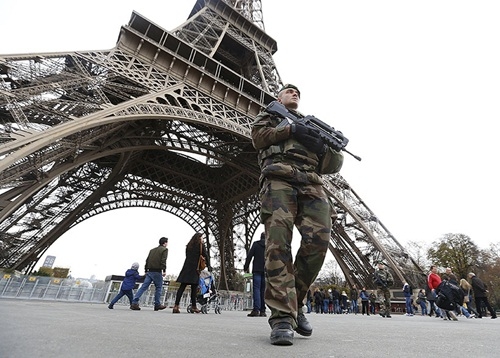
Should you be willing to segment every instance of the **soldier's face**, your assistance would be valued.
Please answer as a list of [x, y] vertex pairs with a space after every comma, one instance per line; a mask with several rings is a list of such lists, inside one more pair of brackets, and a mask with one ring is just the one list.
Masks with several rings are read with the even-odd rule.
[[288, 88], [282, 91], [281, 91], [279, 95], [278, 96], [278, 102], [282, 103], [286, 108], [293, 109], [297, 109], [299, 105], [300, 99], [298, 92], [294, 89], [292, 88]]

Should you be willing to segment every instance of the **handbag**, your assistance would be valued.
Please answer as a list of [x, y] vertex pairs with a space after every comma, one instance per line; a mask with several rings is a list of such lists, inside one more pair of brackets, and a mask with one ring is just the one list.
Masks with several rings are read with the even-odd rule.
[[469, 303], [469, 290], [464, 296], [464, 303]]
[[203, 257], [202, 248], [202, 244], [200, 240], [200, 253], [197, 270], [200, 272], [206, 268], [206, 260], [204, 256]]

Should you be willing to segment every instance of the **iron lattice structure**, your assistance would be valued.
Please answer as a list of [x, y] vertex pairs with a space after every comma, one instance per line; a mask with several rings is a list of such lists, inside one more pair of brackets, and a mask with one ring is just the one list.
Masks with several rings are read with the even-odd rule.
[[[171, 31], [167, 31], [136, 12], [132, 13], [129, 23], [122, 27], [115, 48], [102, 51], [0, 55], [0, 238], [2, 247], [0, 266], [30, 272], [46, 251], [62, 234], [87, 219], [107, 211], [127, 207], [146, 207], [159, 209], [179, 217], [196, 231], [205, 233], [213, 266], [220, 270], [222, 288], [231, 288], [233, 279], [259, 225], [258, 177], [259, 170], [250, 136], [251, 123], [265, 105], [274, 99], [282, 83], [273, 59], [278, 44], [264, 31], [260, 1], [198, 0], [185, 23]], [[400, 280], [406, 279], [418, 285], [424, 273], [340, 175], [326, 177], [326, 187], [340, 215], [333, 228], [330, 249], [350, 284], [371, 287], [371, 274], [374, 260], [385, 258]]]

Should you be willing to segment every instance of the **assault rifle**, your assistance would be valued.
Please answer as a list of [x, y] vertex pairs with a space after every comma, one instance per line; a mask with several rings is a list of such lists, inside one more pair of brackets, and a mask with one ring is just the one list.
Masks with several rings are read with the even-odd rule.
[[376, 285], [381, 286], [385, 288], [388, 286], [386, 282], [379, 276], [377, 272], [375, 272], [374, 275], [374, 280]]
[[286, 107], [279, 102], [273, 100], [265, 109], [266, 112], [284, 119], [279, 126], [291, 123], [290, 121], [314, 128], [318, 130], [321, 138], [325, 144], [334, 149], [344, 151], [352, 156], [360, 162], [361, 158], [345, 149], [349, 141], [340, 131], [336, 131], [335, 129], [314, 116], [299, 117], [295, 114], [290, 112]]

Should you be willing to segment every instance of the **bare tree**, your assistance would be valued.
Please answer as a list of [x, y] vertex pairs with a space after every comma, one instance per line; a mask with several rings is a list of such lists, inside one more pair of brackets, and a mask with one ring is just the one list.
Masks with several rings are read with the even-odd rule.
[[325, 262], [315, 282], [316, 285], [323, 286], [334, 285], [338, 287], [344, 284], [345, 280], [344, 276], [337, 262], [333, 260], [328, 260], [330, 261]]
[[431, 246], [427, 243], [422, 241], [416, 242], [418, 241], [409, 241], [406, 247], [409, 255], [413, 258], [420, 268], [421, 267], [424, 271], [428, 270], [428, 269], [431, 264], [428, 258], [428, 251]]

